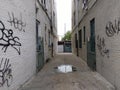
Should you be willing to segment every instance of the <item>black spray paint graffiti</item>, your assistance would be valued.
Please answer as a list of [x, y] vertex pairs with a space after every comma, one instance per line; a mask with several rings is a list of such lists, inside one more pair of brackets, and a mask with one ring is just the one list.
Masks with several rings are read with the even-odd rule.
[[7, 59], [3, 59], [3, 57], [0, 63], [0, 87], [1, 87], [6, 84], [8, 87], [12, 84], [13, 78], [12, 73], [11, 64], [9, 63], [9, 59], [5, 58]]
[[17, 37], [14, 37], [13, 34], [13, 30], [9, 29], [6, 29], [2, 21], [0, 21], [0, 46], [4, 46], [2, 48], [3, 51], [4, 49], [4, 54], [7, 50], [9, 46], [10, 48], [10, 46], [15, 49], [18, 53], [20, 56], [20, 49], [21, 43], [17, 41], [21, 40]]
[[109, 37], [111, 37], [115, 35], [116, 33], [118, 35], [120, 31], [120, 17], [117, 22], [117, 20], [116, 19], [114, 24], [110, 21], [107, 23], [106, 28], [106, 35]]
[[109, 58], [109, 51], [110, 50], [106, 49], [105, 39], [100, 37], [98, 34], [97, 39], [97, 46], [100, 53], [103, 57], [106, 56]]
[[14, 26], [14, 28], [19, 30], [20, 31], [26, 32], [25, 31], [24, 27], [25, 28], [26, 27], [26, 23], [24, 22], [23, 22], [21, 13], [20, 15], [20, 19], [17, 19], [14, 15], [14, 13], [11, 13], [11, 15], [8, 11], [9, 18], [8, 22], [12, 25], [10, 26]]

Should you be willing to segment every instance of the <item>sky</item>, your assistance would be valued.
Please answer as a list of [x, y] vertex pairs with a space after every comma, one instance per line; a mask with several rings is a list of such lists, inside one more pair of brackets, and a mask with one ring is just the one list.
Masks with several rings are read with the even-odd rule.
[[[65, 33], [66, 32], [71, 30], [71, 10], [72, 12], [71, 7], [71, 0], [56, 0], [56, 4], [57, 8], [56, 6], [57, 10], [57, 26], [58, 34], [59, 36], [63, 36]], [[66, 30], [65, 28], [66, 26]]]

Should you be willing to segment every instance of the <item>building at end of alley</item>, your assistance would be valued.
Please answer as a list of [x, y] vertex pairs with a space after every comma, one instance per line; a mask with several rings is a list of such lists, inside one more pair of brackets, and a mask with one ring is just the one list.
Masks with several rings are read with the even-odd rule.
[[72, 0], [72, 41], [73, 53], [81, 58], [86, 61], [88, 65], [92, 70], [96, 70], [98, 72], [104, 77], [111, 83], [113, 84], [116, 89], [116, 90], [120, 90], [120, 59], [119, 55], [120, 47], [120, 37], [119, 33], [120, 29], [120, 1], [118, 0], [76, 0]]
[[46, 61], [54, 56], [56, 52], [57, 37], [56, 20], [56, 9], [54, 0], [1, 0], [0, 3], [0, 30], [0, 90], [16, 90], [20, 87], [38, 72], [43, 66]]

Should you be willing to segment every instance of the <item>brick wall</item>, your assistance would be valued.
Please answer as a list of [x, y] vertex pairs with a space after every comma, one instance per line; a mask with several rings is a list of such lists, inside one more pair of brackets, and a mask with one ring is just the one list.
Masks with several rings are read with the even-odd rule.
[[[35, 0], [1, 0], [0, 3], [0, 71], [0, 75], [4, 77], [0, 77], [0, 90], [15, 90], [28, 80], [35, 74], [36, 70], [36, 50], [35, 28]], [[11, 78], [8, 78], [9, 77]]]
[[[98, 0], [95, 5], [91, 8], [83, 18], [79, 26], [79, 30], [83, 28], [85, 25], [86, 29], [86, 39], [87, 41], [89, 37], [90, 39], [90, 19], [91, 21], [94, 17], [95, 19], [95, 30], [96, 48], [96, 56], [97, 68], [97, 72], [98, 72], [103, 76], [111, 83], [115, 86], [116, 90], [120, 90], [120, 65], [120, 59], [119, 55], [120, 45], [119, 46], [120, 42], [119, 30], [120, 22], [120, 9], [119, 11], [120, 5], [119, 7], [120, 1], [118, 0], [102, 0]], [[87, 57], [87, 43], [85, 46], [86, 48], [83, 48], [78, 51], [83, 54], [80, 55], [85, 61], [84, 57]], [[74, 52], [75, 51], [75, 47], [73, 47]], [[75, 32], [75, 30], [73, 33], [74, 36]], [[74, 42], [74, 39], [73, 40]]]

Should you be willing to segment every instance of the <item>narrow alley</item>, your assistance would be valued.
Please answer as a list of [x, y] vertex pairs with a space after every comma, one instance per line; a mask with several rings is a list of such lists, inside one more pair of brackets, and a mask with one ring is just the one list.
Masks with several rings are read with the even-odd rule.
[[120, 90], [120, 0], [0, 0], [0, 90]]
[[[40, 72], [21, 89], [19, 90], [114, 90], [114, 87], [101, 76], [97, 73], [96, 72], [92, 72], [87, 65], [82, 59], [80, 59], [72, 54], [67, 54], [67, 53], [65, 54], [59, 54], [55, 56], [52, 60], [48, 62]], [[63, 73], [56, 70], [56, 67], [62, 65], [70, 65], [74, 66], [74, 69], [76, 66], [76, 70], [72, 72], [67, 73]]]

